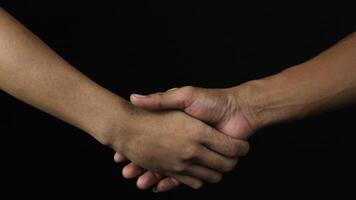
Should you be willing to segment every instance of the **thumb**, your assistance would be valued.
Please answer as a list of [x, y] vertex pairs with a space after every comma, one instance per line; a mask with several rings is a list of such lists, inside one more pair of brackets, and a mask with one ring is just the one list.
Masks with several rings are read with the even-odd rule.
[[188, 89], [193, 87], [184, 87], [182, 88], [174, 88], [162, 93], [156, 93], [149, 95], [146, 96], [137, 94], [132, 94], [130, 97], [130, 102], [136, 106], [153, 111], [171, 109], [182, 109], [186, 108], [190, 99], [192, 93], [192, 89]]

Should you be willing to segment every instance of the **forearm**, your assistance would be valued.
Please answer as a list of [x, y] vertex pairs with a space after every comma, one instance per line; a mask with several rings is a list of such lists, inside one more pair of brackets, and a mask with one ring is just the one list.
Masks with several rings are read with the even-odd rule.
[[0, 8], [0, 88], [10, 94], [19, 99], [90, 133], [100, 141], [105, 143], [106, 139], [104, 134], [110, 126], [109, 124], [113, 118], [120, 118], [120, 110], [124, 104], [123, 100], [96, 84], [74, 68], [60, 57], [40, 40]]
[[349, 36], [316, 57], [302, 64], [287, 69], [275, 75], [259, 80], [251, 81], [236, 88], [248, 102], [246, 102], [253, 117], [260, 126], [292, 120], [298, 119], [326, 111], [335, 109], [352, 103], [356, 101], [356, 32]]

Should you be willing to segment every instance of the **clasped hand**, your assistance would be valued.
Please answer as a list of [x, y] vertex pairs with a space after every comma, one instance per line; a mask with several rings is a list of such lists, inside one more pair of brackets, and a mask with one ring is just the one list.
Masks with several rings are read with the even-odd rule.
[[[134, 178], [139, 176], [137, 182], [137, 186], [141, 189], [146, 189], [156, 184], [155, 191], [160, 192], [167, 191], [183, 183], [195, 189], [200, 188], [204, 182], [215, 183], [221, 181], [222, 173], [230, 171], [234, 168], [238, 161], [239, 157], [246, 155], [249, 149], [249, 145], [245, 140], [256, 130], [257, 124], [253, 123], [253, 117], [250, 117], [242, 97], [237, 96], [233, 89], [207, 89], [191, 87], [184, 87], [172, 89], [164, 93], [158, 93], [146, 96], [135, 94], [131, 95], [131, 103], [136, 106], [152, 111], [159, 111], [156, 117], [162, 117], [163, 121], [158, 125], [160, 128], [154, 136], [145, 134], [140, 139], [140, 143], [136, 143], [131, 149], [116, 153], [114, 159], [117, 163], [126, 161], [128, 159], [133, 161], [123, 168], [123, 176], [126, 178]], [[138, 157], [142, 151], [149, 151], [152, 157]], [[165, 165], [158, 168], [153, 167], [155, 163], [165, 163]], [[148, 118], [143, 121], [154, 121], [154, 118]], [[178, 110], [182, 111], [186, 114], [176, 111]], [[142, 126], [140, 123], [136, 126]], [[172, 133], [168, 130], [174, 130]], [[170, 135], [165, 134], [170, 132]]]

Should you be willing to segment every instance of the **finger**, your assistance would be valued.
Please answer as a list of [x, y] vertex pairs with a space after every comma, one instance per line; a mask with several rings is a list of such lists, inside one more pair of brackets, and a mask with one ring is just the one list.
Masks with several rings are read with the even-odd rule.
[[177, 87], [169, 89], [165, 92], [172, 91], [178, 89]]
[[127, 160], [126, 157], [121, 154], [117, 152], [116, 152], [114, 156], [114, 160], [116, 163], [120, 163], [126, 161]]
[[143, 190], [151, 187], [155, 184], [159, 182], [159, 181], [164, 177], [159, 174], [154, 172], [148, 171], [139, 177], [136, 184], [138, 188]]
[[172, 175], [172, 177], [173, 177], [179, 181], [180, 182], [194, 189], [200, 189], [203, 185], [204, 183], [200, 180], [194, 177], [183, 175]]
[[207, 133], [206, 137], [202, 138], [202, 142], [206, 147], [223, 155], [229, 157], [239, 157], [244, 156], [247, 154], [249, 150], [249, 146], [248, 142], [241, 140], [235, 139], [228, 136], [217, 131], [212, 130], [211, 132]]
[[231, 158], [225, 157], [220, 154], [210, 150], [210, 149], [205, 148], [205, 150], [201, 151], [197, 157], [193, 159], [193, 162], [202, 166], [207, 167], [218, 172], [226, 172], [230, 171], [236, 166], [237, 162], [237, 158]]
[[145, 96], [136, 94], [132, 94], [130, 97], [131, 103], [137, 106], [150, 110], [154, 110], [175, 109], [183, 109], [192, 101], [193, 87], [182, 87], [184, 88], [173, 89], [166, 91], [168, 92], [161, 93], [157, 93]]
[[122, 170], [122, 175], [123, 173], [124, 178], [129, 179], [135, 178], [136, 177], [144, 173], [145, 171], [145, 170], [138, 166], [133, 163], [129, 163], [129, 164], [125, 166]]
[[220, 181], [222, 177], [222, 174], [211, 169], [197, 165], [193, 165], [189, 167], [186, 172], [187, 174], [195, 177], [201, 180], [211, 183], [216, 183]]
[[153, 191], [156, 192], [165, 192], [173, 189], [179, 186], [180, 184], [180, 182], [175, 178], [171, 177], [167, 177], [163, 179], [155, 186], [157, 187], [153, 188]]

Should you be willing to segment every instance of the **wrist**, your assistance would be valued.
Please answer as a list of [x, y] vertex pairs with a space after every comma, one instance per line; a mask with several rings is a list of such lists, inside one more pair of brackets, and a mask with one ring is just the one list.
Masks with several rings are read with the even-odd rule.
[[97, 140], [102, 144], [116, 149], [121, 147], [121, 140], [123, 140], [123, 136], [125, 132], [124, 130], [129, 122], [128, 117], [129, 113], [128, 111], [129, 103], [113, 94], [112, 97], [107, 98], [100, 103], [98, 103], [100, 109], [92, 116], [90, 121], [86, 124], [84, 129]]
[[141, 120], [143, 116], [144, 111], [140, 112], [141, 110], [137, 108], [127, 101], [121, 100], [116, 105], [111, 107], [111, 110], [113, 110], [113, 114], [108, 114], [107, 121], [101, 130], [97, 131], [97, 135], [101, 135], [103, 139], [103, 144], [110, 147], [116, 151], [128, 156], [127, 153], [131, 149], [137, 147], [132, 146], [132, 140], [137, 137], [137, 133], [142, 133], [142, 121], [146, 120]]
[[261, 87], [261, 83], [257, 80], [252, 80], [254, 81], [249, 81], [235, 87], [233, 87], [229, 89], [232, 94], [240, 109], [239, 110], [243, 115], [249, 123], [252, 128], [255, 131], [267, 125], [268, 122], [266, 121], [265, 117], [262, 117], [261, 113], [263, 112], [266, 102], [265, 103], [265, 98], [259, 96], [262, 96], [256, 91], [259, 91]]
[[235, 97], [241, 106], [241, 110], [251, 125], [256, 130], [267, 126], [273, 124], [289, 120], [293, 116], [294, 110], [289, 107], [288, 103], [290, 96], [289, 97], [290, 92], [288, 88], [280, 87], [283, 82], [278, 74], [273, 76], [261, 79], [249, 81], [238, 86], [233, 88], [232, 89]]

